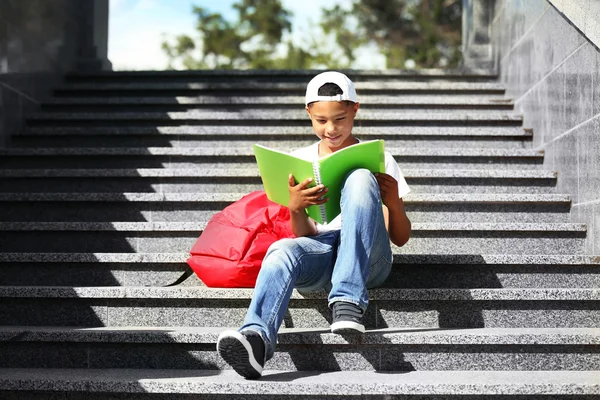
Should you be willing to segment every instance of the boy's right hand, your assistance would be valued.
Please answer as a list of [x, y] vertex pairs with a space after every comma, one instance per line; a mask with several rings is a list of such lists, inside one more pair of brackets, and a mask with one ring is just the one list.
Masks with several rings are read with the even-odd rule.
[[323, 204], [328, 201], [328, 198], [323, 198], [328, 189], [321, 185], [309, 188], [307, 186], [312, 182], [312, 178], [309, 178], [301, 182], [296, 185], [294, 177], [290, 174], [288, 178], [288, 188], [290, 195], [288, 206], [291, 212], [303, 211], [306, 208], [312, 205]]

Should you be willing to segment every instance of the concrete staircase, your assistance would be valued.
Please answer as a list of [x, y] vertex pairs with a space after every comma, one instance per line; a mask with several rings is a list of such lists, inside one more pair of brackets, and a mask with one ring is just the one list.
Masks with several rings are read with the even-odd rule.
[[557, 173], [543, 169], [543, 153], [531, 149], [532, 132], [522, 129], [522, 119], [492, 76], [367, 71], [351, 73], [362, 101], [354, 133], [362, 139], [384, 138], [414, 192], [405, 198], [407, 212], [413, 223], [413, 236], [404, 248], [394, 248], [394, 270], [384, 287], [369, 292], [372, 299], [366, 320], [369, 330], [363, 337], [344, 337], [328, 333], [329, 317], [324, 294], [307, 296], [295, 291], [279, 339], [278, 351], [260, 382], [246, 381], [227, 368], [214, 351], [219, 331], [241, 324], [253, 291], [205, 288], [194, 276], [177, 286], [170, 286], [186, 269], [187, 253], [212, 215], [245, 194], [262, 188], [250, 147], [255, 142], [286, 150], [316, 141], [303, 108], [303, 89], [314, 72], [204, 72], [130, 72], [71, 75], [39, 113], [28, 118], [28, 128], [14, 139], [12, 148], [0, 152], [0, 393], [2, 399], [89, 399], [414, 398], [598, 398], [600, 391], [600, 257], [583, 255], [586, 225], [569, 223], [570, 196], [556, 192]]

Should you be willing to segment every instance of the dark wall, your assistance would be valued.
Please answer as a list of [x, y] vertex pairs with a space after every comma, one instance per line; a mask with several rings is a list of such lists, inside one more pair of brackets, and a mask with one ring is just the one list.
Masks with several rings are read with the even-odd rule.
[[50, 96], [50, 90], [61, 82], [66, 72], [106, 69], [111, 69], [110, 63], [107, 59], [108, 15], [108, 0], [0, 0], [0, 147], [5, 147], [9, 142], [9, 137], [19, 133], [26, 114], [35, 110], [39, 102]]

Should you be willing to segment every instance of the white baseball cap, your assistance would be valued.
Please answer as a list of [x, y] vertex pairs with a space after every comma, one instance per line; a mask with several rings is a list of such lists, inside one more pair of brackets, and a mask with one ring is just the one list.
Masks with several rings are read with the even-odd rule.
[[[357, 103], [358, 99], [354, 84], [345, 74], [334, 71], [328, 71], [319, 74], [312, 78], [307, 86], [305, 102], [306, 105], [313, 102], [320, 101], [337, 101], [349, 101]], [[340, 87], [343, 93], [332, 96], [319, 96], [318, 93], [319, 89], [326, 83], [333, 83]]]

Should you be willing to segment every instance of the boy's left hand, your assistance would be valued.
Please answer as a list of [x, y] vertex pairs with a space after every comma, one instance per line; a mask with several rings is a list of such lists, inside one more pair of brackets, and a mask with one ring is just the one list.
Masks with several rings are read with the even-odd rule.
[[388, 209], [396, 207], [399, 202], [398, 188], [398, 184], [397, 180], [390, 175], [383, 173], [375, 173], [374, 175], [378, 183], [380, 190], [381, 198], [383, 203]]

